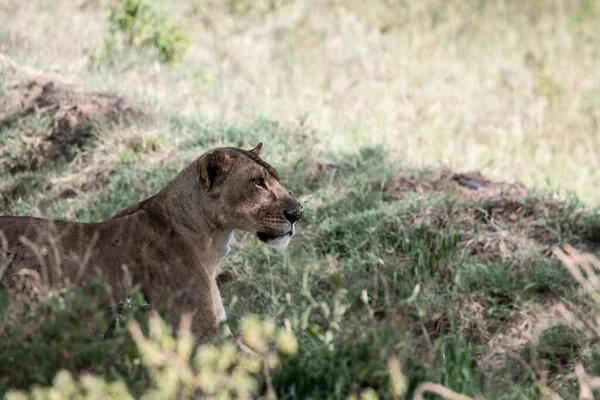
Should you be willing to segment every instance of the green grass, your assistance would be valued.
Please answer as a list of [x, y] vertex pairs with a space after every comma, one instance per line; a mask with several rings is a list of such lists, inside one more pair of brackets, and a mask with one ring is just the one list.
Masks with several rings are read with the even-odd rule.
[[[192, 39], [188, 52], [172, 66], [157, 63], [157, 55], [135, 46], [105, 56], [93, 50], [106, 41], [108, 17], [105, 7], [90, 1], [80, 9], [71, 2], [0, 4], [0, 18], [9, 22], [0, 28], [3, 50], [15, 60], [63, 75], [98, 90], [118, 91], [149, 114], [149, 120], [90, 127], [93, 138], [76, 154], [48, 161], [43, 149], [25, 146], [22, 137], [46, 136], [49, 123], [41, 115], [0, 131], [0, 214], [34, 215], [83, 221], [101, 221], [133, 203], [154, 194], [193, 159], [212, 147], [264, 145], [264, 158], [278, 169], [284, 183], [304, 205], [305, 213], [292, 246], [283, 253], [268, 248], [249, 235], [238, 233], [219, 279], [232, 330], [239, 334], [243, 316], [250, 313], [290, 326], [298, 340], [298, 351], [271, 370], [270, 381], [279, 398], [345, 398], [371, 388], [380, 398], [392, 398], [389, 357], [399, 360], [409, 397], [420, 382], [433, 381], [466, 395], [508, 399], [543, 398], [541, 389], [550, 388], [565, 398], [577, 398], [578, 384], [567, 377], [580, 362], [590, 374], [600, 374], [598, 340], [558, 318], [554, 307], [561, 302], [582, 315], [592, 315], [595, 307], [572, 276], [550, 253], [551, 247], [565, 243], [600, 255], [600, 213], [594, 206], [598, 200], [598, 114], [600, 105], [594, 56], [600, 47], [595, 27], [599, 6], [591, 1], [440, 2], [316, 2], [179, 2], [167, 15]], [[0, 365], [10, 367], [0, 373], [0, 391], [50, 384], [59, 367], [78, 375], [89, 371], [111, 382], [122, 380], [135, 397], [154, 384], [153, 371], [124, 328], [103, 342], [78, 318], [87, 312], [102, 329], [104, 311], [80, 306], [90, 299], [66, 291], [63, 300], [42, 300], [42, 305], [7, 311], [0, 296], [0, 310], [10, 317], [0, 330]], [[525, 197], [484, 196], [480, 199], [432, 189], [393, 197], [388, 191], [398, 170], [411, 172], [422, 184], [433, 180], [440, 164], [459, 170], [482, 170], [488, 179], [520, 180], [534, 189]], [[261, 377], [258, 392], [267, 393], [267, 377]]]
[[[492, 362], [484, 356], [503, 349], [521, 355], [535, 367], [562, 372], [581, 359], [594, 368], [595, 362], [587, 357], [592, 342], [583, 342], [577, 332], [556, 329], [542, 332], [535, 349], [537, 357], [530, 356], [531, 341], [522, 342], [523, 321], [534, 323], [550, 316], [549, 303], [561, 298], [585, 308], [589, 306], [569, 273], [557, 262], [536, 251], [501, 258], [491, 253], [471, 254], [463, 239], [477, 230], [502, 226], [502, 221], [491, 218], [489, 200], [454, 199], [434, 192], [424, 199], [412, 196], [397, 200], [386, 197], [382, 189], [393, 177], [395, 168], [384, 148], [365, 148], [355, 153], [338, 152], [325, 156], [338, 166], [316, 180], [307, 181], [304, 173], [311, 161], [286, 139], [297, 134], [299, 147], [308, 139], [271, 121], [259, 120], [247, 126], [210, 124], [173, 116], [168, 126], [172, 133], [182, 132], [179, 156], [150, 164], [144, 163], [145, 153], [125, 149], [132, 157], [115, 157], [115, 169], [107, 183], [84, 199], [59, 199], [52, 204], [51, 213], [61, 219], [67, 211], [81, 221], [99, 221], [110, 217], [118, 210], [159, 190], [192, 158], [214, 144], [231, 143], [248, 147], [259, 140], [266, 141], [264, 157], [277, 167], [284, 181], [305, 204], [306, 217], [300, 224], [298, 238], [287, 252], [272, 251], [247, 234], [238, 233], [232, 253], [224, 260], [221, 288], [234, 331], [239, 329], [238, 322], [247, 312], [288, 321], [299, 340], [299, 353], [272, 373], [273, 386], [281, 398], [341, 398], [369, 387], [383, 397], [388, 397], [387, 357], [397, 355], [412, 391], [420, 381], [433, 380], [465, 394], [503, 392], [512, 375], [520, 376], [523, 366], [504, 354]], [[598, 216], [577, 203], [565, 203], [556, 209], [543, 204], [551, 199], [541, 194], [522, 200], [523, 208], [515, 223], [504, 227], [534, 238], [539, 231], [548, 243], [558, 244], [565, 240], [583, 247], [597, 245], [590, 233]], [[515, 384], [505, 396], [528, 391], [540, 378], [532, 372]], [[576, 392], [561, 375], [550, 376], [549, 385], [568, 397]], [[134, 388], [145, 375], [120, 376]], [[506, 342], [491, 346], [490, 339], [506, 337]], [[13, 210], [28, 204], [27, 200], [16, 201]], [[555, 341], [567, 350], [549, 350]], [[32, 200], [39, 195], [29, 192]]]

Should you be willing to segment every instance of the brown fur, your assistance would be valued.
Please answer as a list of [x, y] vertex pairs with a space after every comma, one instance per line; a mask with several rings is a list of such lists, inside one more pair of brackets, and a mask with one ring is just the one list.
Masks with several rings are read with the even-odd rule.
[[233, 230], [238, 229], [254, 233], [262, 240], [274, 245], [286, 245], [293, 232], [294, 222], [302, 216], [302, 208], [280, 182], [276, 170], [259, 158], [261, 145], [250, 151], [234, 148], [213, 149], [195, 160], [157, 194], [120, 212], [110, 220], [98, 223], [82, 223], [9, 216], [0, 217], [0, 246], [4, 244], [5, 252], [0, 251], [0, 274], [8, 259], [2, 260], [7, 253], [12, 261], [8, 271], [9, 277], [31, 272], [39, 274], [42, 283], [56, 288], [71, 282], [84, 286], [94, 280], [101, 279], [108, 283], [112, 291], [112, 301], [122, 299], [132, 285], [140, 285], [143, 294], [154, 308], [168, 307], [168, 292], [175, 294], [170, 306], [171, 318], [175, 324], [183, 313], [193, 313], [192, 329], [199, 344], [215, 336], [219, 322], [226, 318], [215, 278], [219, 261], [227, 253]]

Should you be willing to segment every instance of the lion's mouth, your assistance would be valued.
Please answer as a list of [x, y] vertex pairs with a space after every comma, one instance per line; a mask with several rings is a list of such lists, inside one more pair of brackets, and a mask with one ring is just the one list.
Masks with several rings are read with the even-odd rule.
[[267, 243], [273, 241], [286, 238], [287, 237], [291, 237], [293, 233], [291, 229], [290, 231], [284, 234], [280, 235], [274, 235], [262, 232], [258, 232], [256, 235], [258, 238], [260, 240]]
[[283, 234], [279, 235], [275, 235], [267, 233], [261, 232], [257, 232], [256, 236], [260, 240], [265, 243], [273, 247], [278, 248], [283, 248], [287, 247], [294, 233], [293, 227], [289, 231]]

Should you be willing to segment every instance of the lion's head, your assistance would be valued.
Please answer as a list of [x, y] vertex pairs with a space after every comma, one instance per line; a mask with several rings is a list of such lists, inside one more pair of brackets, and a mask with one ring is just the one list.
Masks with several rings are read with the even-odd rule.
[[213, 218], [223, 227], [243, 230], [255, 234], [262, 241], [274, 247], [286, 247], [295, 231], [295, 224], [303, 215], [303, 208], [279, 180], [278, 172], [271, 166], [260, 158], [262, 143], [250, 151], [230, 147], [213, 149], [198, 159], [199, 179], [207, 193]]

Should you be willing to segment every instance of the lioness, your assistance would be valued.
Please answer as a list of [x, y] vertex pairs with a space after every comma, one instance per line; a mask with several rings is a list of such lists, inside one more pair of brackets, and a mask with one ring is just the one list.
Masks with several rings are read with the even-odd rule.
[[[58, 287], [69, 282], [83, 285], [99, 278], [107, 282], [112, 291], [112, 301], [123, 298], [132, 285], [139, 285], [143, 294], [153, 308], [170, 308], [172, 322], [176, 324], [183, 313], [192, 313], [192, 331], [198, 344], [208, 341], [217, 333], [219, 323], [227, 319], [215, 278], [219, 261], [228, 253], [235, 228], [253, 233], [262, 241], [274, 247], [286, 247], [295, 231], [295, 223], [304, 215], [301, 205], [280, 182], [277, 171], [260, 158], [262, 143], [250, 151], [229, 147], [210, 150], [191, 163], [157, 194], [120, 212], [111, 219], [100, 223], [81, 223], [26, 217], [0, 216], [0, 274], [3, 265], [8, 266], [8, 274], [15, 277], [23, 273], [38, 275], [43, 284]], [[167, 305], [169, 292], [173, 294], [171, 305]]]

